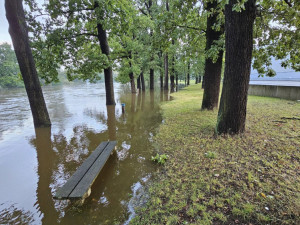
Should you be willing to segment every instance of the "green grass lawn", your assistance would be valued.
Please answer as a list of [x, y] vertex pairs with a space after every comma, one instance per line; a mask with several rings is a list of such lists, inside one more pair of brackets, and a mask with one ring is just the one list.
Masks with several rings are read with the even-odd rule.
[[300, 103], [272, 98], [249, 96], [246, 127], [246, 131], [243, 135], [229, 136], [213, 136], [217, 117], [217, 111], [200, 111], [203, 92], [200, 84], [190, 86], [172, 95], [174, 100], [163, 104], [162, 107], [164, 120], [155, 139], [159, 148], [159, 154], [167, 154], [169, 157], [165, 164], [161, 165], [155, 174], [149, 188], [149, 199], [147, 204], [137, 210], [137, 215], [131, 223], [136, 224], [300, 224], [300, 150], [300, 120], [286, 119], [281, 117], [293, 117], [300, 118]]

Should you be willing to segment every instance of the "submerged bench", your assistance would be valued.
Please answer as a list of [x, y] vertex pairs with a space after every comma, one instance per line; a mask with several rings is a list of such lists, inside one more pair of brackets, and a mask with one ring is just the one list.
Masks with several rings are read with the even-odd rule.
[[67, 199], [71, 200], [78, 201], [78, 203], [82, 204], [86, 198], [90, 195], [91, 191], [91, 187], [101, 170], [105, 164], [111, 153], [115, 149], [116, 141], [107, 141], [101, 143], [83, 163], [65, 184], [65, 185], [58, 190], [53, 198], [60, 200]]

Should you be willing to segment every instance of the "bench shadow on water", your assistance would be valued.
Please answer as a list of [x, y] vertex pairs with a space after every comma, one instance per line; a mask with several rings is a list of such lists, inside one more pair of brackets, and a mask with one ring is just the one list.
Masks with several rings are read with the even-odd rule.
[[[133, 95], [120, 87], [116, 106], [105, 106], [102, 101], [101, 107], [85, 108], [83, 115], [94, 121], [104, 128], [99, 130], [92, 129], [86, 124], [74, 123], [69, 132], [61, 132], [63, 120], [55, 124], [50, 128], [41, 128], [35, 129], [35, 134], [29, 138], [30, 146], [36, 149], [37, 163], [37, 180], [35, 211], [15, 209], [9, 208], [14, 206], [7, 203], [1, 204], [7, 208], [0, 211], [0, 223], [67, 224], [127, 224], [134, 215], [134, 207], [144, 203], [147, 197], [144, 193], [144, 186], [151, 178], [151, 174], [157, 166], [149, 160], [154, 153], [153, 137], [162, 121], [159, 105], [161, 101], [170, 100], [169, 94], [161, 92], [149, 92]], [[103, 141], [117, 140], [116, 150], [110, 157], [93, 185], [91, 194], [81, 207], [76, 207], [67, 201], [57, 201], [52, 198], [57, 188], [62, 186], [97, 146]], [[126, 103], [125, 114], [122, 114], [120, 103]]]

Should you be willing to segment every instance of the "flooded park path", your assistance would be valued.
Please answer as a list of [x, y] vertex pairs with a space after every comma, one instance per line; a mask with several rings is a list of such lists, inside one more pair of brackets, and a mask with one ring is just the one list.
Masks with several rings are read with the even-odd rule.
[[[146, 196], [143, 192], [143, 188], [149, 179], [156, 166], [150, 159], [154, 153], [153, 138], [162, 120], [158, 103], [169, 98], [160, 92], [152, 93], [147, 92], [132, 95], [127, 87], [115, 83], [116, 101], [116, 106], [106, 106], [104, 84], [76, 84], [65, 86], [44, 87], [44, 94], [52, 123], [52, 128], [44, 128], [34, 129], [27, 97], [23, 89], [1, 90], [0, 103], [0, 176], [1, 180], [0, 191], [0, 224], [102, 224], [127, 223], [134, 215], [134, 206], [143, 202]], [[93, 186], [91, 196], [87, 199], [82, 207], [75, 207], [66, 201], [57, 201], [52, 198], [58, 188], [62, 186], [90, 154], [101, 142], [113, 139], [117, 140], [116, 153], [110, 157]], [[125, 103], [125, 114], [122, 114], [121, 103]]]

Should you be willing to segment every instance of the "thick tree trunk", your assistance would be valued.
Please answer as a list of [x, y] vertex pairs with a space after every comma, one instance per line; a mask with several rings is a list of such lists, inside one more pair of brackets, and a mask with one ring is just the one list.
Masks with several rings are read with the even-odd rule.
[[[110, 66], [104, 69], [105, 88], [106, 90], [106, 105], [115, 105], [114, 92], [113, 82], [112, 67]], [[109, 60], [110, 56], [110, 52], [107, 37], [106, 30], [104, 30], [102, 24], [98, 23], [97, 26], [97, 30], [98, 34], [97, 35], [100, 45], [102, 53], [106, 55]], [[95, 8], [99, 7], [98, 2], [95, 2]]]
[[164, 79], [165, 77], [164, 82], [164, 90], [168, 90], [169, 88], [169, 84], [168, 86], [169, 81], [168, 70], [168, 53], [165, 53], [164, 58], [164, 72], [165, 74]]
[[23, 7], [22, 0], [5, 0], [6, 15], [9, 25], [9, 32], [11, 37], [18, 62], [25, 86], [25, 87], [29, 101], [35, 127], [46, 127], [51, 126], [51, 122], [49, 116], [38, 77], [36, 69], [35, 64], [30, 46], [27, 27], [25, 20], [25, 16]]
[[145, 91], [145, 84], [143, 72], [142, 71], [140, 75], [141, 79], [141, 83], [142, 91]]
[[[212, 110], [218, 107], [219, 94], [220, 88], [220, 81], [221, 77], [222, 63], [223, 51], [220, 51], [218, 55], [218, 60], [214, 63], [211, 58], [206, 58], [205, 63], [205, 74], [204, 78], [205, 82], [205, 86], [204, 91], [202, 103], [202, 109]], [[207, 17], [206, 40], [206, 51], [208, 51], [213, 45], [215, 41], [219, 40], [223, 32], [222, 29], [220, 31], [216, 31], [212, 28], [217, 21], [218, 13], [213, 13]], [[211, 11], [213, 9], [217, 8], [218, 4], [217, 0], [212, 1], [214, 2], [208, 2], [206, 8], [207, 11]]]
[[202, 88], [203, 90], [205, 87], [205, 80], [203, 75]]
[[187, 75], [187, 85], [190, 85], [190, 62], [188, 62], [188, 66]]
[[150, 69], [150, 90], [154, 90], [154, 69]]
[[198, 83], [201, 83], [202, 79], [202, 76], [200, 74], [199, 77]]
[[230, 0], [228, 5], [225, 8], [225, 45], [226, 49], [225, 68], [224, 81], [220, 106], [218, 116], [218, 120], [216, 130], [217, 134], [226, 133], [235, 134], [244, 132], [245, 128], [247, 97], [249, 82], [251, 63], [253, 44], [253, 25], [255, 17], [255, 6], [256, 0], [248, 0], [245, 4], [245, 10], [239, 13], [231, 10], [233, 6], [236, 2], [236, 0]]

